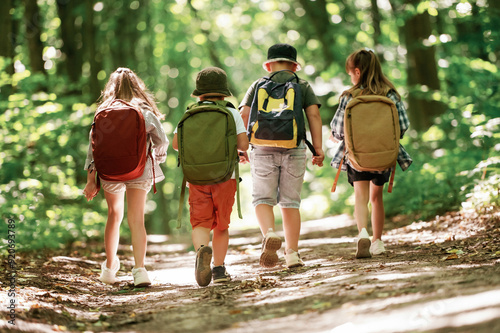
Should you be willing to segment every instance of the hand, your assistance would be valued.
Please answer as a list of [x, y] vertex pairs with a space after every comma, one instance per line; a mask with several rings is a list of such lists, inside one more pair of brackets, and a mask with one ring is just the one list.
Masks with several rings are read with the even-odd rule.
[[320, 167], [322, 167], [323, 166], [324, 154], [323, 150], [320, 147], [319, 149], [315, 149], [316, 151], [316, 155], [314, 155], [312, 159], [312, 163], [313, 165], [317, 165]]
[[248, 155], [246, 151], [244, 152], [239, 151], [238, 153], [240, 160], [238, 161], [242, 164], [245, 164], [250, 162], [249, 159]]
[[83, 191], [83, 193], [87, 200], [88, 201], [92, 200], [97, 194], [99, 192], [99, 188], [98, 188], [96, 183], [94, 182], [88, 182], [85, 187]]
[[336, 143], [340, 141], [336, 139], [333, 135], [334, 134], [330, 134], [329, 140], [335, 143]]

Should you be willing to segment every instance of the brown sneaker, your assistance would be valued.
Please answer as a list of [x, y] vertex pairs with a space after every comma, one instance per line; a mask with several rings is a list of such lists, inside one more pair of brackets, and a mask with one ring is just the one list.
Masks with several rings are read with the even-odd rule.
[[196, 255], [195, 272], [195, 276], [197, 283], [201, 286], [206, 286], [211, 283], [212, 277], [211, 263], [212, 257], [212, 251], [211, 247], [202, 245], [197, 251]]
[[266, 268], [270, 268], [276, 266], [279, 260], [277, 253], [276, 253], [281, 247], [282, 242], [280, 237], [277, 236], [272, 229], [269, 229], [266, 235], [263, 240], [262, 247], [262, 253], [260, 257], [260, 261], [259, 262], [262, 267]]

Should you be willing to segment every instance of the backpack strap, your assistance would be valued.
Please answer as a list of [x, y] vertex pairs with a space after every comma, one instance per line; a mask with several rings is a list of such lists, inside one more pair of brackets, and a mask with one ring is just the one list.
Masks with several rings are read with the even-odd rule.
[[335, 192], [338, 181], [341, 171], [343, 163], [345, 158], [346, 148], [344, 148], [344, 151], [339, 165], [338, 170], [335, 177], [334, 182], [331, 189], [331, 193]]
[[239, 162], [236, 162], [235, 171], [235, 177], [237, 189], [236, 193], [237, 207], [238, 212], [238, 216], [241, 220], [243, 218], [242, 216], [240, 198], [240, 189], [239, 182], [240, 184], [239, 171]]
[[269, 80], [277, 74], [283, 72], [288, 72], [292, 74], [294, 75], [289, 79], [288, 78], [287, 82], [291, 82], [294, 78], [298, 84], [299, 83], [299, 79], [297, 75], [294, 71], [286, 69], [284, 70], [277, 71], [272, 74], [268, 77], [264, 77], [264, 79], [268, 79]]
[[393, 184], [396, 170], [396, 164], [392, 169], [391, 175], [388, 187], [388, 193], [392, 193]]
[[181, 191], [179, 201], [179, 206], [177, 220], [177, 229], [179, 229], [181, 228], [182, 220], [182, 214], [184, 206], [184, 202], [186, 185], [186, 179], [184, 176], [183, 178], [181, 187]]
[[306, 145], [309, 149], [311, 152], [313, 156], [317, 156], [317, 154], [315, 149], [311, 142], [308, 140], [307, 139], [305, 133], [304, 134], [304, 141]]

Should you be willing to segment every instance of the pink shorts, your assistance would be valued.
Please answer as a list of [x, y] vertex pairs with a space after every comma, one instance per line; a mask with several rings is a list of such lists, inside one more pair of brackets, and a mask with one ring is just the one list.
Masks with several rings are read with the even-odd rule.
[[193, 229], [197, 227], [203, 227], [211, 230], [217, 227], [221, 231], [228, 229], [230, 221], [230, 217], [235, 199], [236, 187], [236, 179], [231, 179], [223, 183], [210, 185], [197, 185], [189, 184], [190, 221]]

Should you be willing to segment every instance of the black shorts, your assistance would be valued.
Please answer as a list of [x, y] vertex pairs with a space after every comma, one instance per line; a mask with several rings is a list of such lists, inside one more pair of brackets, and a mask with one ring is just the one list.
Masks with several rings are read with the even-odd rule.
[[391, 174], [391, 170], [388, 171], [381, 174], [369, 172], [361, 172], [353, 169], [350, 165], [346, 164], [348, 177], [348, 181], [353, 187], [353, 182], [358, 181], [371, 181], [375, 185], [382, 186], [389, 181]]

